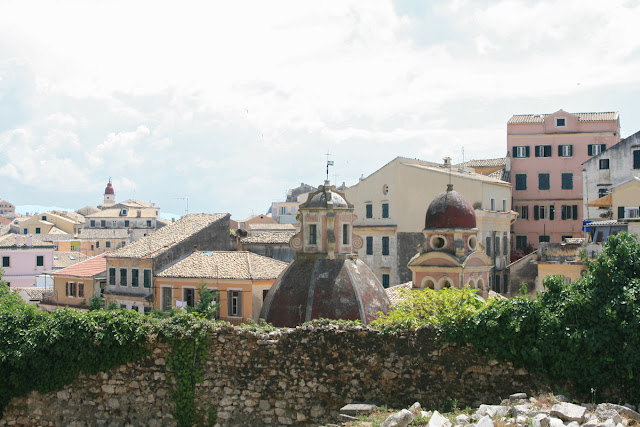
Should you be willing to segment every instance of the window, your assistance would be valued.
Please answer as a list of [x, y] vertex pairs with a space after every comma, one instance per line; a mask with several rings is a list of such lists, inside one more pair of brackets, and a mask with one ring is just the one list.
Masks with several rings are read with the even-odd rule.
[[286, 215], [287, 212], [286, 207], [287, 206], [281, 206], [280, 209], [280, 215]]
[[161, 309], [164, 311], [170, 310], [172, 307], [172, 288], [170, 287], [162, 287], [161, 290]]
[[152, 222], [151, 220], [147, 220], [146, 223], [146, 225], [148, 228], [152, 226]]
[[495, 198], [491, 198], [490, 203], [490, 210], [495, 211]]
[[387, 203], [382, 203], [382, 218], [389, 218], [389, 204]]
[[577, 220], [578, 218], [578, 205], [562, 205], [561, 208], [561, 219], [564, 220]]
[[504, 199], [502, 201], [502, 211], [505, 212], [507, 211], [507, 201], [508, 200]]
[[598, 191], [598, 197], [601, 198], [607, 195], [608, 194], [608, 190], [605, 188], [600, 188]]
[[373, 209], [372, 204], [366, 204], [366, 218], [372, 218], [373, 216], [372, 211], [373, 213]]
[[527, 236], [516, 236], [516, 249], [523, 249], [527, 247], [528, 246], [527, 241]]
[[47, 219], [46, 215], [42, 215], [44, 216], [41, 216], [41, 219], [44, 221], [48, 220]]
[[515, 178], [516, 186], [516, 190], [526, 190], [527, 188], [527, 175], [525, 174], [516, 174]]
[[546, 220], [544, 219], [554, 220], [555, 209], [554, 205], [544, 206], [534, 205], [534, 220]]
[[508, 249], [508, 237], [506, 233], [503, 236], [503, 255], [507, 255]]
[[562, 239], [563, 242], [567, 240], [567, 239], [571, 239], [574, 237], [571, 235], [564, 235], [563, 234]]
[[76, 295], [76, 284], [73, 282], [66, 282], [65, 291], [65, 296], [71, 297], [75, 297]]
[[343, 244], [345, 245], [349, 244], [349, 225], [347, 224], [343, 224]]
[[490, 256], [491, 256], [491, 237], [487, 236], [486, 238], [486, 242], [485, 249], [487, 255]]
[[77, 288], [77, 294], [79, 298], [84, 298], [84, 284], [82, 283], [78, 283]]
[[633, 168], [636, 169], [640, 169], [640, 150], [634, 150], [633, 153]]
[[513, 149], [513, 157], [518, 158], [525, 158], [530, 156], [529, 146], [514, 146]]
[[127, 214], [127, 209], [123, 208], [122, 210], [121, 208], [120, 216], [126, 216]]
[[550, 236], [546, 235], [539, 235], [539, 243], [551, 242], [550, 241]]
[[100, 242], [98, 241], [96, 241], [96, 245], [95, 243], [96, 248], [100, 248]]
[[599, 169], [603, 170], [604, 169], [609, 169], [609, 159], [600, 159], [599, 162]]
[[549, 190], [550, 188], [550, 174], [548, 173], [539, 173], [538, 176], [539, 186], [538, 184], [539, 190]]
[[573, 174], [571, 173], [562, 173], [562, 179], [561, 188], [564, 189], [569, 189], [569, 190], [573, 189]]
[[572, 157], [572, 151], [573, 146], [571, 145], [559, 145], [558, 148], [558, 155], [561, 157]]
[[242, 317], [242, 303], [241, 299], [242, 291], [228, 291], [228, 316], [233, 317]]
[[151, 284], [151, 270], [147, 269], [146, 268], [143, 272], [143, 285], [145, 288], [149, 288]]
[[595, 156], [606, 150], [606, 144], [591, 144], [589, 145], [588, 146], [588, 155], [591, 156]]
[[389, 237], [385, 236], [386, 237], [382, 237], [382, 255], [389, 255]]
[[516, 212], [517, 212], [519, 216], [517, 217], [520, 219], [527, 220], [528, 218], [528, 206], [526, 205], [524, 206], [517, 206], [516, 208]]
[[557, 118], [555, 119], [556, 125], [556, 127], [566, 127], [566, 118]]
[[495, 285], [495, 292], [499, 293], [501, 292], [500, 287], [500, 275], [496, 275], [495, 278], [494, 287]]
[[90, 222], [90, 226], [93, 227], [95, 227], [95, 220], [91, 220]]
[[193, 307], [195, 303], [195, 289], [191, 288], [184, 288], [183, 291], [183, 300], [187, 306]]
[[120, 304], [120, 308], [123, 309], [127, 309], [127, 308], [126, 304]]
[[28, 229], [26, 228], [23, 229], [23, 234], [26, 234], [24, 235], [28, 234]]
[[111, 242], [110, 241], [106, 241], [105, 243], [105, 247], [108, 248], [112, 247], [111, 246]]
[[8, 256], [3, 256], [2, 259], [2, 267], [10, 267], [10, 257]]
[[639, 216], [640, 211], [639, 208], [634, 208], [627, 208], [626, 213], [626, 218], [638, 218], [640, 215]]
[[535, 153], [536, 157], [551, 157], [551, 145], [540, 145], [535, 147]]
[[383, 288], [388, 288], [390, 284], [390, 278], [389, 274], [382, 274], [382, 282]]
[[625, 210], [624, 206], [619, 206], [618, 209], [618, 219], [624, 219], [625, 217]]
[[129, 220], [125, 220], [124, 222], [124, 226], [126, 227], [130, 227], [129, 226], [130, 223]]
[[131, 273], [132, 274], [131, 281], [131, 286], [134, 287], [138, 287], [139, 283], [139, 270], [137, 269], [132, 268]]
[[36, 266], [40, 266], [38, 267], [44, 266], [44, 256], [36, 256]]
[[35, 230], [35, 234], [41, 234], [41, 229], [40, 227], [36, 227]]
[[106, 227], [106, 220], [102, 220], [100, 221], [101, 227]]
[[316, 224], [310, 224], [309, 227], [309, 244], [311, 244], [315, 245], [317, 242], [317, 228]]
[[498, 255], [499, 255], [500, 251], [500, 238], [501, 237], [497, 236], [495, 238], [495, 254]]
[[127, 269], [123, 268], [121, 268], [120, 271], [120, 286], [126, 286], [127, 284]]
[[372, 255], [373, 253], [373, 237], [371, 236], [367, 236], [366, 239], [366, 254], [368, 255]]
[[116, 268], [109, 268], [109, 285], [115, 285], [116, 283]]

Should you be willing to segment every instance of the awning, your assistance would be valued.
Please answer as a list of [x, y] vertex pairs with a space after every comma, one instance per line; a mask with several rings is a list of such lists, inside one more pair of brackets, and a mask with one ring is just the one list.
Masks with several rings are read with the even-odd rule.
[[608, 194], [594, 201], [589, 203], [588, 206], [593, 207], [611, 207], [612, 205], [612, 198], [611, 194]]

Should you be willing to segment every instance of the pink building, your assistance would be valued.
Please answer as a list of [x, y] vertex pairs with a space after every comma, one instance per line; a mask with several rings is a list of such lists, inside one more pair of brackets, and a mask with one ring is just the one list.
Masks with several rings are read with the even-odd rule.
[[582, 163], [620, 141], [620, 128], [618, 112], [577, 113], [573, 114], [560, 110], [552, 114], [537, 114], [515, 115], [507, 123], [507, 140], [510, 159], [510, 178], [513, 188], [513, 208], [519, 215], [513, 227], [515, 248], [520, 250], [530, 244], [536, 249], [539, 242], [560, 242], [567, 237], [582, 237], [583, 204]]
[[53, 259], [54, 247], [53, 243], [40, 241], [35, 239], [30, 235], [7, 234], [7, 235], [0, 237], [0, 266], [4, 271], [2, 281], [6, 282], [12, 287], [24, 287], [36, 285], [36, 277], [46, 271], [52, 270], [53, 266]]

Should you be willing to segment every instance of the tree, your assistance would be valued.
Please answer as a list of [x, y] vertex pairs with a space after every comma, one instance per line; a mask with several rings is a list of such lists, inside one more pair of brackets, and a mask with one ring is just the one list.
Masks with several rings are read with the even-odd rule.
[[201, 316], [208, 319], [212, 319], [216, 317], [220, 304], [216, 302], [220, 292], [210, 290], [206, 287], [206, 283], [203, 279], [199, 284], [198, 289], [199, 300], [195, 302], [194, 307], [187, 306], [186, 310], [191, 313]]

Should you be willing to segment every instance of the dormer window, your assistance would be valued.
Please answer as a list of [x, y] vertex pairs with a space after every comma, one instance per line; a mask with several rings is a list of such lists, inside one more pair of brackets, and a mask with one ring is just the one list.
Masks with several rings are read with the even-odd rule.
[[555, 119], [556, 125], [556, 127], [566, 127], [566, 118], [557, 118]]
[[120, 216], [126, 216], [128, 212], [129, 211], [125, 208], [123, 208], [122, 210], [121, 208]]
[[315, 245], [317, 242], [317, 228], [316, 224], [310, 224], [309, 227], [309, 244]]

